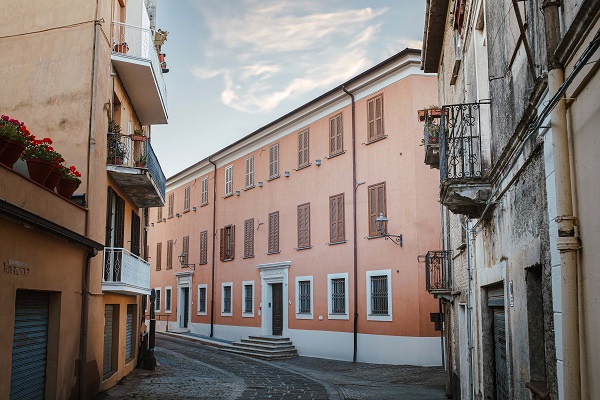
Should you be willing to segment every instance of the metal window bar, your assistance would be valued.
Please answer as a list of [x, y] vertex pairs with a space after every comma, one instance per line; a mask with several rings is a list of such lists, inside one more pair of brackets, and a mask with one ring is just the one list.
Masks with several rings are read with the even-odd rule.
[[447, 179], [485, 179], [482, 156], [481, 127], [480, 111], [482, 106], [489, 105], [489, 102], [480, 102], [450, 105], [442, 106], [440, 137], [440, 143], [443, 151], [440, 151], [440, 165], [442, 182]]
[[425, 259], [426, 265], [426, 289], [430, 292], [450, 292], [452, 288], [451, 259], [451, 251], [429, 251], [426, 255]]
[[224, 312], [231, 312], [231, 287], [225, 287], [224, 290], [223, 309]]
[[379, 276], [371, 276], [371, 314], [378, 315], [388, 315], [388, 301], [387, 278], [386, 274]]
[[206, 288], [200, 288], [199, 291], [199, 307], [198, 311], [201, 312], [206, 312]]
[[332, 292], [332, 314], [346, 314], [345, 303], [345, 278], [337, 278], [331, 280]]
[[150, 288], [150, 264], [144, 260], [123, 248], [105, 247], [104, 252], [104, 261], [103, 282], [117, 282], [145, 288]]
[[245, 287], [244, 308], [244, 312], [247, 313], [251, 313], [252, 311], [252, 286], [250, 285], [246, 285]]
[[298, 312], [301, 313], [310, 313], [310, 281], [299, 281], [299, 302], [300, 304]]

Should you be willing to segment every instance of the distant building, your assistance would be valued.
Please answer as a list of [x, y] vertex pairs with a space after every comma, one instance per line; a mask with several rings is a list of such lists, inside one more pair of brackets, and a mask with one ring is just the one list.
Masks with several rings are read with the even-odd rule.
[[[425, 365], [441, 364], [441, 342], [429, 315], [438, 312], [438, 303], [425, 292], [425, 271], [417, 256], [439, 244], [439, 206], [436, 201], [437, 173], [421, 163], [420, 127], [415, 111], [434, 102], [436, 77], [420, 72], [420, 51], [407, 49], [168, 179], [166, 207], [151, 210], [148, 238], [152, 266], [151, 283], [161, 301], [156, 304], [160, 330], [183, 330], [235, 341], [250, 335], [280, 335], [291, 338], [301, 355], [379, 363]], [[381, 215], [388, 219], [387, 233], [402, 236], [401, 245], [381, 236], [375, 220]]]
[[143, 0], [108, 2], [82, 1], [75, 6], [69, 1], [32, 1], [12, 5], [10, 13], [0, 13], [0, 53], [7, 55], [0, 66], [0, 112], [25, 122], [30, 131], [39, 138], [50, 137], [56, 150], [82, 173], [82, 181], [74, 196], [66, 199], [32, 180], [24, 161], [17, 161], [13, 168], [0, 165], [0, 262], [3, 273], [0, 281], [1, 317], [4, 328], [0, 334], [0, 398], [88, 398], [109, 387], [133, 370], [139, 360], [142, 334], [146, 331], [141, 297], [150, 293], [150, 265], [146, 260], [144, 209], [164, 205], [165, 179], [151, 146], [151, 125], [167, 123], [167, 100], [161, 65], [155, 44], [162, 44], [164, 38], [149, 29], [149, 17]]

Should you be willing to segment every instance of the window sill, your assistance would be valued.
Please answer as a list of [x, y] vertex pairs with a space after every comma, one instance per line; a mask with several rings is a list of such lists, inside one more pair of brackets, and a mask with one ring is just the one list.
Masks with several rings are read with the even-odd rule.
[[243, 259], [247, 259], [254, 258], [254, 255], [250, 255], [252, 256], [244, 256]]
[[171, 314], [172, 310], [165, 310], [165, 314]]
[[390, 322], [392, 321], [392, 317], [391, 315], [373, 314], [368, 314], [367, 316], [367, 320], [370, 321], [379, 321]]
[[221, 312], [221, 316], [228, 317], [232, 317], [232, 313], [230, 312]]
[[278, 175], [272, 177], [268, 177], [270, 178], [266, 181], [269, 182], [276, 179], [280, 178], [280, 177], [279, 173]]
[[202, 207], [206, 206], [210, 203], [207, 202], [205, 203], [203, 203], [199, 206]]
[[328, 319], [333, 320], [349, 320], [349, 315], [347, 314], [328, 314]]
[[296, 251], [298, 251], [310, 249], [312, 248], [312, 246], [309, 246], [305, 247], [295, 248]]
[[347, 240], [341, 240], [343, 241], [333, 242], [328, 242], [327, 245], [335, 245], [342, 244], [347, 242]]
[[172, 214], [171, 216], [168, 216], [167, 219], [172, 219], [173, 218]]
[[268, 252], [266, 253], [267, 255], [280, 254], [280, 251], [275, 251], [277, 252]]
[[206, 316], [207, 314], [207, 312], [205, 311], [199, 311], [198, 310], [197, 315], [202, 316]]
[[312, 320], [313, 318], [313, 314], [311, 313], [296, 313], [296, 319]]
[[375, 236], [368, 236], [366, 237], [368, 240], [377, 239], [384, 238], [387, 236], [383, 235], [379, 235]]
[[200, 262], [199, 265], [206, 265], [209, 263], [205, 262]]
[[230, 198], [228, 197], [233, 197], [233, 192], [232, 194], [228, 194], [223, 197], [223, 199]]
[[190, 209], [186, 209], [188, 210], [183, 210], [183, 213], [187, 213], [190, 212]]
[[324, 158], [326, 159], [331, 159], [342, 155], [346, 153], [346, 152], [344, 149], [343, 151], [332, 154], [331, 154], [327, 157]]
[[367, 141], [368, 142], [364, 144], [366, 145], [369, 145], [380, 141], [385, 139], [389, 136], [386, 135], [383, 135], [383, 136], [375, 138], [371, 140]]
[[252, 189], [255, 188], [255, 185], [250, 185], [252, 186], [249, 186], [245, 188], [244, 187], [244, 191], [247, 191]]
[[294, 170], [297, 171], [310, 167], [312, 164], [312, 163], [308, 163], [308, 164], [300, 166], [297, 166], [299, 167]]
[[242, 313], [242, 317], [245, 318], [252, 318], [254, 317], [254, 313]]
[[227, 262], [232, 261], [235, 259], [233, 258], [229, 258], [221, 260], [223, 262]]

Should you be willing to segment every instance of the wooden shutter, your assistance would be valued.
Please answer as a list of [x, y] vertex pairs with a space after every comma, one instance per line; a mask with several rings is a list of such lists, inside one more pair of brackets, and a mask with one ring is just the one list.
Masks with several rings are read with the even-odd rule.
[[186, 186], [184, 189], [184, 212], [186, 212], [190, 210], [190, 186]]
[[207, 231], [202, 231], [200, 235], [200, 264], [207, 264]]
[[279, 252], [279, 212], [269, 213], [269, 238], [268, 243], [269, 253], [275, 253]]
[[168, 241], [167, 242], [167, 252], [166, 257], [167, 255], [166, 265], [166, 269], [171, 269], [172, 267], [172, 256], [173, 246], [173, 242], [174, 241], [170, 240]]
[[230, 228], [230, 247], [229, 249], [230, 259], [234, 259], [235, 257], [235, 225], [231, 225]]
[[269, 147], [269, 179], [275, 178], [279, 176], [279, 144], [277, 143]]
[[124, 244], [124, 219], [125, 203], [123, 198], [116, 196], [116, 220], [115, 227], [116, 231], [115, 242], [114, 247], [123, 248]]
[[298, 136], [298, 166], [301, 167], [309, 165], [309, 129], [299, 133]]
[[108, 186], [107, 203], [106, 216], [106, 220], [105, 243], [106, 247], [112, 247], [112, 233], [113, 225], [112, 221], [113, 211], [113, 202], [114, 192], [112, 188]]
[[233, 165], [231, 165], [225, 168], [225, 196], [228, 196], [232, 194]]
[[246, 177], [245, 182], [245, 186], [246, 188], [250, 188], [254, 186], [254, 156], [251, 156], [246, 158], [245, 163]]
[[183, 237], [182, 251], [184, 254], [184, 264], [188, 264], [189, 254], [189, 236], [184, 236], [186, 237]]
[[254, 245], [253, 241], [254, 229], [254, 219], [249, 219], [245, 221], [244, 228], [244, 257], [254, 257]]
[[139, 257], [140, 255], [140, 218], [132, 209], [131, 230], [131, 252]]
[[298, 248], [305, 248], [310, 247], [310, 203], [306, 203], [298, 206], [298, 244]]
[[330, 119], [330, 142], [329, 146], [330, 150], [330, 156], [335, 155], [343, 151], [342, 123], [342, 115], [340, 114], [335, 116]]
[[369, 236], [377, 236], [380, 234], [377, 230], [376, 223], [376, 219], [381, 212], [386, 217], [386, 203], [385, 186], [385, 182], [369, 186]]
[[170, 193], [168, 199], [168, 218], [172, 218], [173, 216], [173, 209], [174, 197], [174, 193]]
[[162, 256], [162, 244], [160, 241], [158, 244], [157, 242], [156, 257], [156, 269], [157, 271], [161, 270]]
[[368, 101], [368, 134], [369, 132], [368, 140], [372, 140], [383, 137], [383, 97], [380, 95]]
[[220, 260], [223, 261], [225, 260], [225, 230], [226, 229], [222, 228], [220, 230]]
[[202, 197], [201, 202], [202, 200], [202, 205], [204, 205], [208, 204], [208, 177], [206, 177], [202, 179], [201, 189], [202, 193]]
[[340, 242], [345, 240], [344, 212], [344, 194], [340, 194], [338, 195], [330, 197], [330, 242], [333, 243]]
[[157, 222], [161, 222], [162, 221], [163, 207], [158, 207], [157, 210]]

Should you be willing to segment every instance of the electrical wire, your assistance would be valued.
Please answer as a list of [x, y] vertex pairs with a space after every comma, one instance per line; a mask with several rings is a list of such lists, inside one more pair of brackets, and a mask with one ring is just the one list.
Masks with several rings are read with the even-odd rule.
[[71, 24], [55, 27], [45, 29], [41, 30], [21, 33], [3, 36], [0, 36], [0, 39], [12, 38], [17, 37], [47, 32], [55, 30], [72, 28], [91, 23], [100, 23], [105, 21], [101, 19], [99, 20], [92, 20]]

